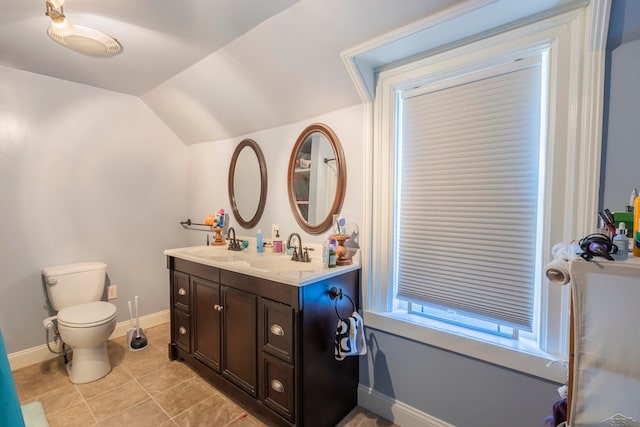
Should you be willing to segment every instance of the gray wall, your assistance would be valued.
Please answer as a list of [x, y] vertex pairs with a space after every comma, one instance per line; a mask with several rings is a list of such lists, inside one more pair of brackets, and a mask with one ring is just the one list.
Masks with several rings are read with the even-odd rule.
[[607, 60], [605, 96], [605, 111], [603, 125], [603, 172], [601, 178], [601, 189], [600, 200], [603, 208], [608, 208], [612, 211], [622, 211], [628, 202], [631, 191], [636, 186], [640, 192], [640, 169], [638, 165], [640, 161], [640, 85], [637, 80], [640, 73], [640, 0], [613, 0], [607, 46]]
[[[361, 383], [394, 398], [459, 427], [489, 427], [506, 426], [531, 427], [542, 426], [544, 417], [551, 414], [552, 404], [559, 398], [556, 390], [558, 385], [379, 331], [370, 329], [367, 334], [377, 342], [378, 351], [373, 350], [361, 367]], [[601, 195], [602, 204], [612, 210], [624, 209], [633, 186], [640, 186], [640, 170], [637, 166], [640, 158], [640, 0], [613, 0], [609, 36], [607, 68], [611, 74], [605, 85], [605, 121]]]
[[184, 246], [187, 237], [178, 223], [186, 214], [187, 148], [149, 108], [138, 98], [0, 66], [0, 194], [2, 205], [0, 212], [0, 326], [9, 353], [45, 345], [45, 333], [41, 320], [50, 315], [41, 274], [42, 267], [87, 261], [106, 261], [108, 279], [118, 286], [118, 322], [128, 319], [127, 301], [139, 294], [141, 301], [141, 315], [168, 309], [168, 275], [162, 251], [166, 248]]

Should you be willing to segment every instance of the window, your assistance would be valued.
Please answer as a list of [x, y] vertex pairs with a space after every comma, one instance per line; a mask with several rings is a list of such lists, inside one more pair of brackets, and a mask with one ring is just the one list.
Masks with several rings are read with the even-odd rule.
[[369, 182], [371, 190], [370, 253], [364, 264], [365, 302], [365, 322], [370, 326], [543, 377], [563, 382], [565, 372], [545, 370], [548, 360], [567, 357], [569, 289], [550, 285], [541, 274], [553, 244], [578, 238], [594, 229], [597, 193], [599, 149], [598, 124], [585, 119], [592, 112], [590, 97], [598, 85], [584, 84], [580, 78], [596, 71], [585, 68], [584, 41], [579, 35], [585, 18], [576, 11], [380, 72], [374, 101], [373, 142], [369, 156]]
[[396, 155], [395, 248], [394, 279], [397, 299], [422, 304], [418, 312], [436, 314], [437, 307], [452, 313], [438, 317], [479, 329], [482, 320], [531, 332], [534, 320], [534, 302], [539, 280], [535, 270], [540, 261], [537, 239], [543, 196], [537, 183], [544, 172], [542, 157], [546, 129], [541, 129], [542, 100], [547, 98], [544, 82], [546, 50], [528, 58], [519, 58], [512, 63], [469, 72], [405, 90], [397, 89]]

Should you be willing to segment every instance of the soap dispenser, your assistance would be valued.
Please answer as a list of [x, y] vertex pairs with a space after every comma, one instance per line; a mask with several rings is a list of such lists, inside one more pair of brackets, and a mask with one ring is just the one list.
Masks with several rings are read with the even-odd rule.
[[281, 239], [280, 240], [279, 230], [276, 230], [276, 233], [275, 238], [273, 242], [273, 253], [279, 254], [283, 253], [283, 243]]

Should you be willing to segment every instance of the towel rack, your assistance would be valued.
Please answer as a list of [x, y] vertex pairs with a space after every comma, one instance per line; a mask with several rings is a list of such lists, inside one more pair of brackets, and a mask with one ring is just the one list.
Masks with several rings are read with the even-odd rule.
[[[206, 231], [211, 232], [213, 227], [214, 226], [200, 223], [196, 223], [192, 222], [189, 218], [185, 221], [181, 221], [180, 224], [186, 229], [200, 231]], [[195, 227], [206, 227], [204, 228], [193, 228]]]
[[344, 297], [348, 299], [352, 306], [352, 310], [349, 315], [357, 310], [353, 300], [346, 294], [344, 294], [341, 288], [332, 287], [329, 291], [330, 300], [334, 300], [335, 310], [337, 315], [339, 319], [344, 320], [344, 318], [339, 314], [338, 307], [338, 301]]

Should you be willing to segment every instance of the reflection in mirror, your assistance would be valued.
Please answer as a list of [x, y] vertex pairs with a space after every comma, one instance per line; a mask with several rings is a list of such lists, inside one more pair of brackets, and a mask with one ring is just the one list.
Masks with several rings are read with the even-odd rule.
[[288, 179], [290, 204], [295, 218], [299, 225], [306, 231], [312, 234], [319, 234], [331, 227], [332, 215], [339, 212], [343, 202], [346, 180], [346, 167], [342, 148], [336, 135], [328, 126], [321, 124], [313, 124], [305, 129], [299, 137], [293, 150], [290, 158]]
[[266, 166], [263, 154], [256, 142], [250, 139], [245, 139], [236, 147], [231, 160], [228, 181], [229, 197], [235, 220], [241, 227], [250, 228], [256, 225], [262, 215], [266, 201], [267, 183], [267, 177]]

